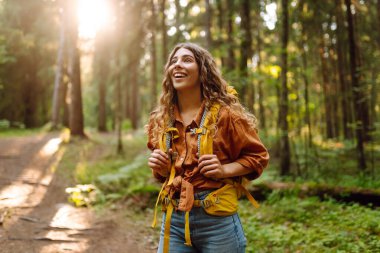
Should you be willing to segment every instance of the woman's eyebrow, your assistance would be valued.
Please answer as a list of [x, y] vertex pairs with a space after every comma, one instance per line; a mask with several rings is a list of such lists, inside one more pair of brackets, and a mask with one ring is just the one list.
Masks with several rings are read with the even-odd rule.
[[181, 58], [190, 57], [194, 59], [195, 58], [191, 55], [185, 54], [186, 55], [175, 56], [171, 59], [177, 59], [178, 57]]
[[186, 54], [181, 56], [182, 58], [189, 57], [194, 58], [192, 55], [188, 55]]

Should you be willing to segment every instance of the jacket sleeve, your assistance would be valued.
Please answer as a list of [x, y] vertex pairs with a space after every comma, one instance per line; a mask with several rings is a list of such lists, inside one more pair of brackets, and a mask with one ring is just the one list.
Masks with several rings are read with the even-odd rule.
[[[149, 149], [153, 152], [154, 150], [159, 148], [158, 145], [159, 144], [154, 144], [152, 141], [153, 137], [152, 132], [153, 125], [152, 127], [152, 118], [150, 118], [147, 128], [147, 132], [148, 138], [147, 145], [148, 149]], [[164, 182], [166, 178], [161, 176], [161, 175], [156, 172], [152, 170], [152, 173], [155, 178], [160, 182]]]
[[243, 166], [247, 168], [251, 169], [252, 172], [245, 176], [247, 179], [252, 180], [258, 178], [262, 173], [264, 169], [268, 165], [269, 159], [269, 154], [267, 150], [261, 141], [258, 135], [256, 130], [251, 127], [245, 119], [233, 117], [230, 122], [230, 125], [228, 130], [229, 134], [230, 152], [230, 156], [234, 162], [238, 162]]

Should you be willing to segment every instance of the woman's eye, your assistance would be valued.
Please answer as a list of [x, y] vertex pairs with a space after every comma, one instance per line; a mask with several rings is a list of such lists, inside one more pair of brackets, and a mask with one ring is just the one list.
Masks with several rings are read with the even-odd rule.
[[191, 62], [193, 60], [190, 58], [186, 58], [185, 57], [184, 62]]

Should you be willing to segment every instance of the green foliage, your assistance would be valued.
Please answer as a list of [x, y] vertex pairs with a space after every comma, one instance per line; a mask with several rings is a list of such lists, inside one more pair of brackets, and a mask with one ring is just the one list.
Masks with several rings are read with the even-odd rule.
[[42, 128], [26, 129], [22, 127], [18, 128], [9, 128], [9, 124], [8, 122], [4, 120], [5, 121], [0, 121], [0, 137], [9, 137], [24, 136], [42, 133], [45, 132], [46, 132], [46, 130]]
[[[129, 164], [120, 168], [117, 172], [100, 175], [95, 182], [95, 183], [103, 193], [108, 194], [112, 194], [119, 193], [120, 197], [140, 193], [157, 193], [159, 190], [159, 186], [154, 181], [152, 177], [151, 173], [146, 164], [147, 158], [149, 156], [145, 153], [138, 156]], [[115, 195], [111, 195], [112, 197]]]
[[[356, 159], [357, 153], [354, 141], [347, 140], [343, 141], [335, 140], [323, 140], [321, 136], [315, 136], [313, 139], [312, 147], [308, 147], [306, 138], [293, 137], [291, 140], [292, 159], [291, 174], [286, 177], [280, 178], [277, 171], [278, 171], [279, 162], [277, 158], [279, 150], [275, 149], [268, 149], [271, 156], [269, 168], [264, 171], [263, 175], [267, 181], [275, 180], [297, 182], [312, 182], [320, 184], [336, 185], [349, 187], [380, 188], [380, 171], [376, 164], [380, 159], [380, 150], [375, 142], [367, 143], [366, 148], [368, 170], [358, 172]], [[267, 147], [278, 147], [277, 143], [278, 139], [274, 133], [261, 137]]]
[[248, 242], [247, 252], [307, 252], [361, 252], [378, 252], [380, 249], [380, 223], [378, 222], [379, 210], [369, 208], [357, 205], [348, 205], [339, 204], [331, 200], [323, 202], [316, 198], [299, 199], [291, 194], [287, 196], [279, 196], [279, 192], [274, 192], [269, 196], [268, 201], [264, 202], [259, 209], [255, 210], [248, 201], [241, 201], [239, 211]]

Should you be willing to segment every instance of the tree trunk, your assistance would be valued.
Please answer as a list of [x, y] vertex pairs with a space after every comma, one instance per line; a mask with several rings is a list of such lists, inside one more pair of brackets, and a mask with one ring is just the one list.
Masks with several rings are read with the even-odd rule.
[[132, 106], [132, 102], [131, 85], [132, 81], [131, 80], [131, 73], [129, 65], [128, 64], [127, 70], [128, 68], [128, 72], [125, 76], [125, 83], [124, 87], [125, 97], [125, 117], [131, 120], [132, 114], [132, 110], [133, 110]]
[[380, 51], [380, 0], [377, 0], [377, 20], [378, 36], [378, 47]]
[[164, 65], [168, 57], [168, 51], [167, 38], [167, 34], [166, 17], [165, 13], [166, 5], [166, 0], [161, 0], [161, 20], [162, 38], [162, 57], [163, 65]]
[[287, 49], [289, 34], [288, 2], [289, 0], [281, 0], [282, 10], [282, 29], [283, 27], [281, 43], [282, 44], [281, 61], [281, 83], [280, 102], [279, 115], [280, 137], [280, 173], [282, 176], [290, 174], [290, 149], [288, 131], [289, 131], [288, 126], [287, 118], [288, 114], [288, 99], [287, 76], [287, 70], [288, 66], [287, 59]]
[[[259, 111], [260, 127], [265, 130], [266, 128], [266, 121], [265, 112], [264, 101], [263, 82], [261, 77], [262, 73], [261, 74], [262, 49], [261, 47], [262, 43], [261, 32], [262, 22], [260, 17], [259, 14], [255, 16], [258, 18], [256, 19], [257, 25], [257, 56], [258, 54], [257, 70], [259, 75], [258, 82], [258, 88], [259, 102], [258, 100], [259, 106]], [[258, 12], [256, 13], [261, 13], [261, 0], [258, 5]]]
[[30, 66], [29, 70], [30, 72], [26, 74], [26, 78], [25, 83], [26, 84], [23, 98], [24, 100], [24, 123], [26, 128], [34, 128], [38, 126], [37, 113], [37, 102], [39, 98], [39, 84], [36, 76], [37, 70], [36, 66]]
[[99, 132], [107, 132], [107, 114], [106, 110], [107, 106], [106, 100], [107, 96], [107, 82], [109, 78], [110, 72], [110, 61], [111, 57], [109, 48], [113, 46], [111, 43], [110, 38], [112, 38], [112, 33], [105, 29], [102, 29], [99, 34], [96, 38], [95, 42], [95, 46], [94, 69], [95, 69], [94, 74], [97, 80], [98, 88], [98, 115], [97, 128]]
[[212, 20], [213, 15], [212, 13], [212, 9], [210, 4], [210, 0], [205, 0], [206, 11], [205, 16], [205, 23], [206, 41], [206, 48], [209, 50], [211, 50], [213, 46], [212, 33], [211, 34]]
[[307, 144], [310, 149], [312, 145], [312, 134], [311, 121], [309, 103], [310, 99], [309, 98], [309, 80], [307, 74], [308, 66], [307, 61], [307, 57], [305, 49], [306, 44], [306, 40], [303, 28], [302, 29], [302, 34], [303, 32], [302, 39], [301, 49], [302, 61], [302, 66], [303, 70], [302, 71], [302, 76], [304, 81], [305, 89], [304, 87], [305, 107], [305, 122], [307, 126], [308, 130], [308, 137]]
[[321, 69], [322, 83], [324, 98], [325, 115], [326, 129], [326, 136], [329, 140], [330, 139], [334, 137], [333, 130], [332, 118], [331, 113], [331, 108], [332, 108], [330, 103], [331, 95], [331, 85], [329, 79], [329, 73], [328, 73], [326, 57], [324, 56], [325, 52], [325, 45], [323, 36], [321, 36], [320, 41], [319, 53], [321, 64]]
[[[221, 0], [216, 0], [216, 5], [218, 14], [217, 17], [217, 24], [218, 28], [217, 43], [216, 43], [218, 47], [222, 47], [224, 40], [222, 35], [224, 32], [225, 25], [224, 24], [224, 14], [223, 1]], [[225, 56], [222, 52], [220, 55], [221, 66], [222, 64], [223, 68], [225, 68], [227, 63], [226, 64], [227, 61]]]
[[122, 135], [122, 124], [123, 120], [122, 113], [122, 100], [121, 79], [121, 74], [120, 67], [121, 69], [120, 62], [120, 46], [118, 46], [116, 50], [117, 50], [118, 54], [116, 54], [116, 90], [115, 88], [116, 104], [115, 113], [116, 118], [115, 123], [116, 127], [117, 139], [117, 153], [120, 154], [123, 152]]
[[252, 56], [252, 45], [251, 22], [251, 17], [250, 13], [251, 9], [250, 4], [250, 0], [243, 0], [241, 7], [241, 20], [242, 40], [240, 48], [241, 55], [240, 58], [240, 65], [239, 69], [240, 69], [241, 78], [243, 78], [243, 86], [241, 91], [242, 97], [244, 103], [251, 112], [254, 112], [254, 88], [249, 77], [248, 70], [248, 61]]
[[114, 126], [116, 131], [117, 141], [117, 145], [116, 149], [118, 155], [123, 153], [122, 130], [123, 117], [122, 102], [122, 90], [121, 83], [122, 79], [121, 75], [122, 75], [121, 66], [123, 38], [122, 34], [126, 24], [124, 18], [124, 14], [126, 10], [120, 6], [116, 11], [117, 20], [114, 38], [114, 51], [115, 73], [114, 79], [115, 81], [114, 97], [115, 101], [114, 120]]
[[157, 100], [157, 94], [158, 96], [157, 87], [158, 82], [157, 73], [157, 67], [156, 46], [156, 38], [155, 34], [156, 32], [156, 28], [155, 23], [156, 25], [156, 14], [154, 0], [151, 0], [151, 10], [152, 14], [151, 19], [151, 67], [151, 99], [152, 103], [150, 107], [152, 111], [155, 106], [156, 106]]
[[361, 106], [361, 117], [363, 129], [363, 141], [365, 142], [371, 140], [371, 128], [373, 125], [373, 121], [370, 117], [370, 97], [369, 90], [364, 83], [362, 85], [363, 80], [361, 72], [362, 72], [363, 61], [363, 57], [360, 49], [359, 44], [356, 40], [356, 37], [361, 38], [355, 34], [359, 34], [361, 28], [357, 25], [360, 13], [360, 9], [357, 8], [356, 15], [352, 15], [352, 19], [354, 39], [355, 44], [356, 56], [357, 57], [356, 62], [358, 74], [358, 84], [360, 88], [359, 92], [362, 105]]
[[107, 131], [107, 127], [106, 104], [106, 83], [108, 70], [108, 66], [101, 66], [105, 68], [104, 69], [100, 71], [98, 87], [98, 94], [99, 98], [98, 107], [98, 131], [101, 132], [105, 132]]
[[80, 60], [80, 54], [77, 45], [78, 36], [78, 32], [76, 12], [76, 7], [75, 9], [76, 1], [70, 1], [71, 9], [71, 15], [69, 29], [70, 29], [69, 36], [68, 46], [69, 52], [69, 65], [68, 69], [70, 81], [70, 109], [69, 122], [71, 133], [71, 135], [79, 136], [84, 137], [85, 135], [84, 131], [83, 112], [82, 104], [81, 83]]
[[182, 23], [181, 20], [181, 13], [183, 13], [183, 12], [182, 8], [180, 4], [180, 0], [174, 0], [175, 8], [176, 8], [175, 17], [175, 24], [176, 32], [174, 36], [173, 36], [171, 41], [176, 45], [177, 44], [180, 42], [183, 36], [182, 37], [182, 32], [180, 31], [180, 27]]
[[132, 128], [137, 130], [138, 126], [138, 116], [139, 106], [138, 102], [139, 96], [139, 92], [138, 85], [139, 87], [138, 80], [138, 65], [136, 62], [132, 63], [130, 67], [131, 81], [131, 98], [132, 100], [131, 117]]
[[343, 15], [342, 11], [341, 0], [335, 0], [336, 5], [337, 27], [336, 31], [337, 35], [336, 49], [337, 53], [338, 72], [339, 82], [339, 88], [341, 96], [342, 115], [343, 133], [345, 139], [350, 139], [354, 136], [350, 127], [349, 129], [349, 125], [353, 123], [352, 118], [351, 104], [352, 102], [351, 100], [349, 83], [347, 81], [345, 77], [345, 66], [346, 66], [345, 62], [343, 46], [346, 44], [343, 34], [344, 25], [343, 20]]
[[351, 11], [351, 0], [345, 0], [347, 20], [348, 26], [348, 30], [350, 62], [350, 68], [352, 87], [353, 96], [354, 102], [355, 118], [356, 124], [356, 135], [357, 143], [356, 147], [358, 155], [358, 166], [363, 172], [366, 168], [366, 163], [364, 149], [364, 137], [362, 113], [363, 108], [361, 88], [360, 86], [359, 79], [360, 72], [358, 71], [356, 49], [356, 45], [355, 40], [353, 19]]
[[61, 107], [63, 108], [63, 112], [61, 116], [61, 119], [62, 125], [68, 128], [69, 128], [69, 106], [70, 106], [67, 101], [68, 101], [67, 96], [68, 98], [68, 81], [63, 80], [62, 87], [62, 95], [60, 103], [61, 103]]
[[337, 57], [335, 49], [332, 42], [331, 41], [332, 48], [330, 48], [331, 55], [329, 59], [330, 59], [331, 69], [332, 69], [334, 73], [330, 76], [332, 76], [332, 85], [331, 90], [332, 88], [331, 98], [330, 100], [332, 108], [336, 109], [332, 111], [333, 133], [335, 138], [339, 138], [341, 130], [342, 114], [340, 104], [341, 106], [342, 95], [339, 91], [339, 72], [338, 68], [339, 68], [337, 61]]
[[234, 7], [234, 1], [232, 0], [227, 0], [227, 11], [228, 9], [227, 18], [227, 36], [228, 56], [226, 62], [227, 66], [226, 66], [228, 71], [233, 71], [235, 67], [235, 57], [234, 52], [233, 27], [234, 19], [233, 21]]
[[67, 21], [65, 17], [67, 16], [66, 12], [67, 8], [63, 8], [61, 15], [60, 39], [59, 47], [57, 57], [57, 63], [55, 76], [53, 96], [52, 115], [52, 124], [51, 128], [53, 129], [57, 129], [59, 125], [60, 115], [61, 104], [60, 102], [63, 94], [59, 92], [62, 90], [63, 73], [64, 63], [65, 41], [65, 35], [66, 23]]
[[130, 106], [130, 116], [132, 127], [133, 129], [137, 129], [139, 124], [140, 108], [140, 102], [141, 98], [139, 90], [140, 85], [139, 80], [139, 73], [144, 72], [140, 70], [139, 64], [143, 53], [143, 50], [141, 46], [145, 35], [143, 18], [142, 14], [143, 2], [135, 5], [133, 9], [131, 9], [132, 13], [133, 13], [130, 18], [133, 20], [133, 29], [130, 33], [134, 35], [130, 39], [130, 45], [134, 47], [134, 50], [128, 50], [126, 51], [128, 62], [127, 69], [129, 77], [129, 81], [128, 86], [130, 86], [130, 98], [131, 102]]

